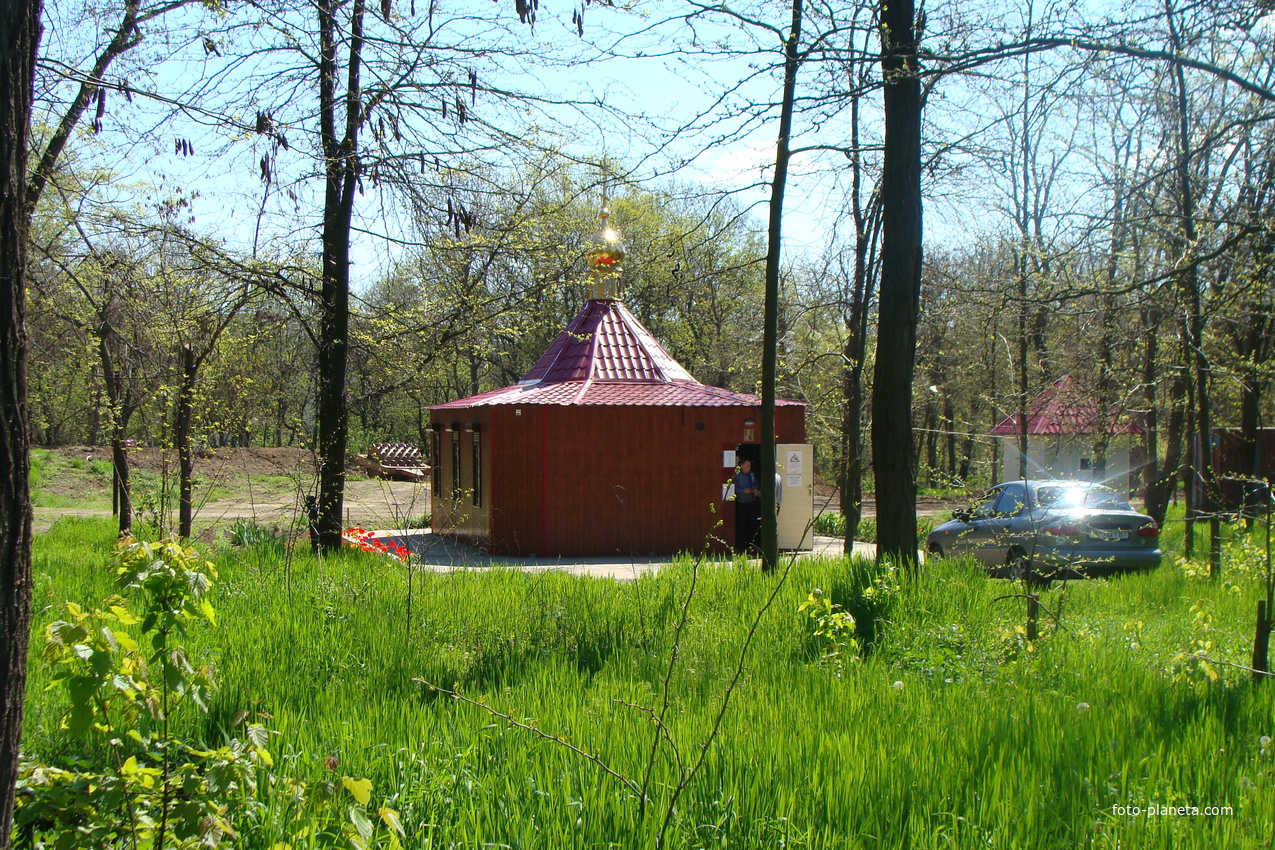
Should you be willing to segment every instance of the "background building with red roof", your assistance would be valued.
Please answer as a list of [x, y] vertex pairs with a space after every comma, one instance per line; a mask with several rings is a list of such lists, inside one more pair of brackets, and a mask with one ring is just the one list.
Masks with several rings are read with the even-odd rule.
[[[434, 532], [478, 545], [496, 554], [555, 556], [657, 554], [730, 548], [733, 543], [733, 503], [724, 497], [738, 458], [756, 459], [759, 448], [760, 398], [699, 383], [661, 345], [618, 298], [623, 250], [604, 213], [599, 245], [589, 253], [590, 292], [583, 309], [517, 384], [431, 407], [432, 459], [431, 527]], [[813, 454], [805, 439], [805, 404], [782, 400], [776, 402], [776, 436], [783, 449], [785, 491], [781, 516], [781, 547], [808, 548], [813, 494]]]
[[[1073, 375], [1064, 375], [1040, 392], [1027, 407], [1028, 477], [1099, 481], [1129, 496], [1137, 485], [1142, 426], [1113, 407], [1103, 413], [1094, 398], [1082, 389]], [[1020, 428], [1018, 414], [1014, 413], [1000, 421], [990, 433], [1001, 441], [1000, 463], [994, 481], [1009, 480], [1020, 476], [1019, 451]], [[1105, 462], [1098, 460], [1096, 449], [1105, 431], [1107, 445]]]

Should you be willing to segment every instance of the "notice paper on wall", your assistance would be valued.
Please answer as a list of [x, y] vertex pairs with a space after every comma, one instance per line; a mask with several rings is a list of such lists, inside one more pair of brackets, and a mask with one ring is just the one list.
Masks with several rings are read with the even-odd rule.
[[803, 470], [802, 453], [799, 451], [787, 451], [786, 472], [790, 477], [794, 475], [800, 477]]

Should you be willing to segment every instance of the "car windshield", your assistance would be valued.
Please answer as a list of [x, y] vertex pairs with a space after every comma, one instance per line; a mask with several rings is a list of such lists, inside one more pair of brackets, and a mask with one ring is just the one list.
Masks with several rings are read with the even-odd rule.
[[1085, 486], [1043, 485], [1035, 489], [1036, 502], [1039, 506], [1049, 508], [1081, 508], [1127, 510], [1131, 509], [1129, 503], [1114, 490], [1100, 485]]

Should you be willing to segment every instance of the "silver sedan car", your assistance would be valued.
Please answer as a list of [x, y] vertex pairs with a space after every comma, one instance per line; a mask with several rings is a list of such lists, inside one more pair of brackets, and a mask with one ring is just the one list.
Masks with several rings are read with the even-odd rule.
[[1134, 510], [1118, 492], [1096, 483], [1053, 480], [1015, 480], [996, 485], [970, 511], [956, 511], [952, 520], [937, 527], [926, 539], [926, 551], [935, 557], [972, 557], [984, 564], [991, 575], [1046, 583], [1054, 579], [1085, 577], [1156, 568], [1160, 564], [1159, 527], [1152, 518]]

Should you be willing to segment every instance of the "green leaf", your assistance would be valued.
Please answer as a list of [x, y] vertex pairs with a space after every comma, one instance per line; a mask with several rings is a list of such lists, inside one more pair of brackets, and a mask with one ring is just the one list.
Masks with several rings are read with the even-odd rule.
[[78, 643], [87, 638], [88, 632], [82, 626], [64, 621], [56, 621], [47, 628], [48, 639], [64, 645]]
[[73, 704], [77, 706], [90, 704], [99, 686], [99, 680], [91, 676], [74, 676], [66, 680], [66, 687]]
[[342, 785], [361, 805], [366, 806], [369, 802], [373, 785], [371, 780], [365, 778], [356, 780], [350, 777], [343, 777], [342, 781]]
[[114, 605], [109, 609], [121, 625], [127, 626], [136, 624], [140, 621], [129, 612], [125, 607], [118, 605]]
[[269, 738], [269, 732], [265, 727], [259, 724], [249, 724], [247, 728], [247, 735], [252, 744], [259, 748], [263, 748], [267, 746]]
[[104, 677], [111, 671], [114, 666], [114, 657], [110, 652], [104, 651], [94, 651], [88, 660], [94, 674], [99, 677]]
[[168, 659], [164, 659], [163, 670], [163, 675], [166, 685], [171, 689], [178, 689], [184, 684], [184, 677], [181, 669]]
[[370, 841], [373, 831], [373, 825], [365, 812], [360, 807], [350, 807], [349, 812], [349, 819], [364, 842]]
[[93, 727], [94, 713], [91, 705], [87, 703], [74, 704], [66, 717], [66, 728], [74, 735], [82, 735], [86, 733]]
[[395, 810], [388, 807], [383, 807], [378, 810], [378, 815], [388, 828], [400, 836], [406, 837], [399, 815]]

